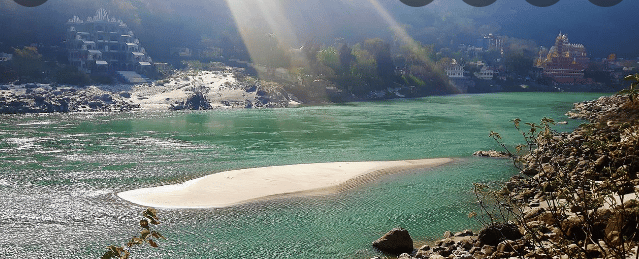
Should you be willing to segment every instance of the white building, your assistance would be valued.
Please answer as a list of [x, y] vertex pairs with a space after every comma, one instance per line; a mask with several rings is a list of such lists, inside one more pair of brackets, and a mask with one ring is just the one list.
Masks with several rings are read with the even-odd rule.
[[86, 73], [99, 72], [126, 71], [135, 71], [142, 72], [147, 68], [151, 67], [151, 59], [140, 45], [139, 41], [123, 22], [114, 18], [110, 18], [105, 9], [99, 9], [94, 17], [88, 17], [85, 21], [75, 16], [67, 22], [67, 28], [66, 43], [69, 54], [68, 58], [70, 63]]
[[494, 78], [495, 70], [492, 68], [488, 66], [483, 66], [480, 70], [479, 72], [474, 73], [475, 77], [476, 77], [483, 80], [491, 80]]
[[450, 65], [446, 67], [445, 71], [446, 71], [447, 76], [452, 79], [455, 78], [464, 78], [464, 72], [465, 74], [464, 66], [457, 63], [458, 62], [454, 59], [453, 59]]

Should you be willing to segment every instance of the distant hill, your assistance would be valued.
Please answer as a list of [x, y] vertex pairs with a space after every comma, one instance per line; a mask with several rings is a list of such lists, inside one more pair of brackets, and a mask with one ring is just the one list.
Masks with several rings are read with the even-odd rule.
[[[473, 44], [482, 33], [492, 33], [533, 40], [539, 45], [551, 46], [560, 30], [569, 36], [572, 42], [584, 44], [593, 57], [604, 57], [613, 52], [619, 57], [635, 58], [639, 56], [635, 43], [639, 40], [639, 33], [633, 17], [639, 6], [639, 1], [628, 0], [609, 8], [598, 7], [586, 1], [563, 0], [553, 6], [544, 8], [535, 7], [524, 1], [499, 1], [488, 7], [480, 8], [472, 7], [459, 0], [436, 0], [424, 7], [418, 8], [409, 7], [396, 0], [376, 0], [398, 23], [402, 24], [411, 37], [428, 44], [455, 46], [460, 43]], [[243, 47], [237, 26], [225, 0], [216, 0], [51, 0], [37, 8], [27, 8], [17, 5], [11, 0], [0, 0], [0, 52], [11, 52], [11, 47], [39, 43], [45, 45], [61, 45], [64, 32], [64, 23], [74, 15], [84, 18], [93, 15], [98, 8], [106, 8], [112, 16], [124, 20], [139, 38], [149, 54], [158, 61], [170, 55], [168, 49], [176, 47], [200, 48], [211, 44], [227, 51]], [[368, 38], [378, 37], [391, 41], [393, 37], [386, 19], [372, 4], [375, 0], [307, 0], [303, 1], [279, 0], [277, 5], [267, 6], [280, 8], [296, 37], [293, 43], [298, 47], [310, 40], [321, 43], [332, 44], [338, 39], [353, 43]], [[268, 29], [269, 19], [255, 17], [255, 22], [249, 26]], [[263, 16], [273, 15], [273, 9], [264, 8]]]

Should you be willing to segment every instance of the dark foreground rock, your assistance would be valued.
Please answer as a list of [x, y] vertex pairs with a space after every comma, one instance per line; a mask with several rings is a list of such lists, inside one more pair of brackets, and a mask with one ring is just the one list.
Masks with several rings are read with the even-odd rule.
[[373, 246], [383, 252], [394, 254], [398, 255], [404, 253], [411, 253], [413, 250], [413, 241], [408, 232], [408, 231], [402, 228], [395, 228], [387, 233], [382, 237], [372, 243]]
[[485, 245], [496, 246], [501, 242], [507, 240], [518, 240], [523, 236], [519, 230], [518, 226], [514, 224], [508, 223], [497, 223], [486, 227], [479, 232], [478, 237], [478, 241]]

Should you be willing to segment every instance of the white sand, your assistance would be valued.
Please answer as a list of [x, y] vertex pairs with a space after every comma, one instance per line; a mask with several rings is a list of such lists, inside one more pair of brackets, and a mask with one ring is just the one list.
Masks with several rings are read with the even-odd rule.
[[439, 159], [406, 160], [400, 161], [345, 162], [290, 165], [236, 170], [217, 173], [180, 184], [141, 189], [118, 193], [119, 197], [136, 204], [159, 208], [219, 208], [235, 205], [252, 201], [292, 195], [324, 194], [334, 192], [344, 188], [363, 183], [367, 180], [376, 176], [395, 173], [410, 169], [434, 167], [454, 161], [448, 158]]

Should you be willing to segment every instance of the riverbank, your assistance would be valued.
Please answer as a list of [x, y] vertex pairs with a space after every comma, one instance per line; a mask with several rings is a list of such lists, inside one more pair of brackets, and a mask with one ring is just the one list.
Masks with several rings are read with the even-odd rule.
[[512, 85], [512, 87], [484, 88], [466, 91], [429, 91], [423, 87], [400, 85], [381, 90], [375, 90], [357, 95], [339, 89], [334, 82], [318, 79], [303, 84], [281, 80], [259, 80], [246, 75], [245, 69], [220, 65], [208, 70], [193, 69], [178, 71], [165, 79], [139, 84], [122, 84], [79, 86], [33, 83], [0, 85], [0, 114], [88, 112], [111, 112], [227, 109], [252, 108], [281, 108], [298, 106], [302, 104], [310, 105], [336, 103], [383, 100], [402, 98], [416, 98], [457, 93], [523, 92], [554, 92], [573, 91], [590, 92], [596, 90], [609, 91], [613, 89], [581, 87], [565, 88], [525, 85], [520, 82], [511, 81], [499, 83]]
[[[639, 104], [631, 101], [627, 96], [611, 96], [575, 104], [574, 109], [566, 114], [572, 118], [590, 120], [589, 124], [584, 124], [570, 133], [539, 132], [532, 140], [534, 148], [531, 153], [520, 157], [524, 170], [495, 191], [478, 191], [485, 208], [479, 216], [483, 216], [487, 226], [476, 235], [448, 234], [431, 246], [427, 245], [398, 257], [403, 259], [418, 258], [509, 258], [514, 257], [537, 258], [634, 258], [639, 249], [638, 242], [639, 203], [637, 197], [639, 182]], [[491, 198], [497, 199], [497, 204], [489, 205]]]
[[40, 84], [0, 85], [0, 113], [10, 114], [27, 113], [81, 112], [115, 112], [138, 111], [195, 110], [241, 108], [279, 108], [298, 105], [295, 97], [287, 93], [280, 86], [253, 81], [237, 80], [235, 68], [227, 67], [216, 71], [180, 71], [168, 78], [154, 82], [134, 85], [122, 84], [89, 86], [83, 87], [52, 84]]
[[118, 194], [120, 198], [136, 204], [158, 208], [222, 208], [254, 201], [281, 197], [289, 195], [315, 195], [332, 193], [359, 185], [383, 175], [392, 174], [412, 169], [434, 167], [449, 163], [454, 160], [447, 158], [434, 159], [409, 160], [395, 161], [345, 162], [290, 165], [235, 170], [217, 173], [180, 184], [141, 189], [123, 192]]

